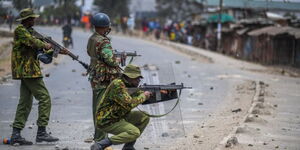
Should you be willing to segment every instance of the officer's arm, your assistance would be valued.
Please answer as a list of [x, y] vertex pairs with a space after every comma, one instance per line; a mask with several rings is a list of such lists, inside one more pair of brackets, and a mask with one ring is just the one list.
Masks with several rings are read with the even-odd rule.
[[100, 55], [104, 62], [110, 66], [111, 66], [115, 67], [119, 65], [119, 64], [115, 59], [113, 56], [113, 53], [111, 45], [109, 41], [104, 41], [104, 42], [101, 46], [97, 46], [97, 51], [98, 55]]
[[146, 98], [143, 92], [139, 92], [133, 95], [132, 97], [128, 92], [128, 91], [123, 82], [115, 82], [114, 85], [115, 88], [113, 89], [115, 90], [114, 93], [117, 93], [114, 96], [113, 100], [117, 102], [118, 104], [122, 106], [126, 109], [131, 109], [142, 103], [146, 100]]
[[46, 43], [38, 39], [33, 36], [24, 28], [19, 28], [15, 30], [15, 36], [17, 36], [19, 40], [17, 41], [27, 46], [36, 48], [36, 50], [45, 48], [46, 47]]

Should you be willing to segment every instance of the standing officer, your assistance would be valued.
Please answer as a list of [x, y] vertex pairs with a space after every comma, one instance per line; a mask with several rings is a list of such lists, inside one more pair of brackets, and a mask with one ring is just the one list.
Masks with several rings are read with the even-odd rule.
[[[91, 22], [95, 28], [95, 32], [93, 34], [89, 39], [87, 47], [87, 52], [91, 59], [90, 64], [91, 70], [89, 75], [90, 75], [89, 79], [93, 90], [93, 112], [94, 126], [95, 124], [95, 117], [96, 107], [100, 98], [101, 98], [106, 88], [110, 83], [113, 80], [119, 76], [121, 71], [119, 68], [119, 64], [120, 60], [114, 57], [110, 40], [107, 36], [111, 30], [110, 25], [111, 25], [109, 17], [103, 13], [97, 13], [92, 17]], [[94, 140], [98, 141], [104, 138], [105, 134], [95, 127], [95, 131]]]
[[11, 56], [11, 60], [12, 76], [13, 79], [21, 80], [20, 93], [20, 97], [15, 116], [15, 119], [13, 123], [13, 129], [11, 137], [11, 145], [17, 143], [21, 145], [32, 145], [32, 142], [26, 140], [21, 136], [20, 132], [24, 127], [32, 107], [33, 97], [39, 101], [38, 112], [38, 118], [37, 122], [38, 128], [36, 139], [36, 142], [43, 142], [41, 141], [52, 142], [60, 140], [55, 137], [50, 136], [46, 131], [46, 127], [48, 124], [50, 114], [51, 106], [51, 102], [49, 94], [47, 89], [43, 81], [39, 60], [37, 58], [37, 52], [41, 49], [48, 50], [51, 48], [51, 44], [43, 42], [32, 35], [34, 30], [33, 28], [35, 20], [39, 15], [34, 14], [33, 9], [27, 8], [20, 11], [20, 18], [16, 21], [21, 21], [21, 24], [15, 29], [14, 34], [14, 39], [13, 48]]
[[135, 150], [134, 145], [137, 139], [141, 134], [146, 127], [149, 122], [150, 118], [142, 112], [138, 111], [130, 111], [134, 108], [143, 102], [150, 97], [150, 91], [144, 91], [138, 90], [130, 95], [127, 88], [136, 88], [139, 84], [142, 77], [141, 72], [139, 67], [130, 64], [126, 66], [122, 77], [113, 80], [107, 88], [97, 107], [96, 115], [96, 123], [97, 127], [102, 129], [104, 132], [109, 133], [114, 135], [109, 138], [107, 137], [100, 141], [95, 143], [91, 146], [91, 150], [103, 150], [107, 147], [113, 144], [125, 144], [122, 150]]

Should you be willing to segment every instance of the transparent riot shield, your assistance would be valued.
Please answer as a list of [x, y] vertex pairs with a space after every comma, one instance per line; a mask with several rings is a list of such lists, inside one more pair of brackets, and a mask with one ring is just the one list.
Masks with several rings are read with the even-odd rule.
[[[180, 101], [172, 112], [165, 116], [157, 118], [150, 118], [150, 122], [145, 131], [141, 137], [144, 141], [153, 142], [151, 143], [143, 143], [146, 145], [150, 144], [163, 146], [164, 144], [169, 142], [175, 139], [184, 137], [185, 133], [182, 118], [181, 110], [180, 105]], [[149, 64], [145, 65], [141, 68], [142, 70], [143, 79], [141, 84], [156, 84], [154, 85], [163, 84], [167, 84], [174, 83], [175, 79], [172, 64], [171, 63], [167, 64]], [[164, 114], [168, 112], [176, 105], [177, 99], [165, 101], [162, 102], [144, 105], [140, 105], [137, 107], [141, 110], [153, 115], [159, 115]]]

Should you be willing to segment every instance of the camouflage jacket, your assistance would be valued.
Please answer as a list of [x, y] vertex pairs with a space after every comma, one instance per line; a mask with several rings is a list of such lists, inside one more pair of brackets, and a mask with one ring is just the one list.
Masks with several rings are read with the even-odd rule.
[[42, 75], [39, 61], [37, 58], [37, 50], [42, 49], [45, 47], [46, 43], [32, 36], [30, 32], [34, 30], [33, 28], [26, 28], [21, 24], [15, 29], [14, 34], [14, 38], [13, 47], [11, 55], [11, 61], [12, 77], [13, 79], [30, 78], [37, 78], [42, 77]]
[[120, 73], [119, 64], [120, 63], [116, 62], [115, 58], [113, 55], [112, 47], [110, 41], [110, 39], [95, 32], [89, 39], [87, 47], [87, 52], [90, 57], [91, 57], [90, 66], [92, 69], [89, 75], [90, 75], [89, 79], [91, 82], [92, 88], [95, 89], [102, 88], [106, 88], [110, 82], [118, 77]]
[[105, 127], [122, 119], [134, 108], [145, 101], [147, 99], [146, 98], [143, 91], [139, 90], [131, 94], [128, 93], [128, 89], [126, 88], [125, 83], [126, 81], [122, 80], [124, 79], [117, 79], [113, 80], [107, 89], [106, 93], [99, 103], [97, 107], [97, 111], [96, 118], [97, 127]]

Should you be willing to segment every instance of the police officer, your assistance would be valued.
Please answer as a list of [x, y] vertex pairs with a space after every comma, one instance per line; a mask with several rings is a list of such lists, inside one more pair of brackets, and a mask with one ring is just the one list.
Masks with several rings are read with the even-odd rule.
[[36, 138], [36, 142], [43, 142], [41, 141], [52, 142], [60, 140], [55, 137], [49, 135], [46, 131], [46, 127], [48, 124], [50, 114], [51, 106], [51, 100], [47, 89], [43, 81], [39, 60], [37, 58], [37, 54], [38, 50], [42, 49], [47, 50], [51, 49], [51, 44], [43, 42], [32, 35], [34, 29], [32, 28], [34, 24], [35, 20], [39, 15], [34, 14], [33, 9], [27, 8], [20, 11], [20, 18], [16, 21], [21, 21], [21, 24], [15, 29], [14, 34], [14, 39], [11, 60], [12, 78], [16, 79], [21, 81], [20, 90], [20, 97], [15, 116], [15, 119], [13, 123], [13, 129], [11, 137], [11, 145], [17, 143], [21, 145], [32, 145], [32, 142], [26, 140], [21, 136], [20, 132], [24, 127], [32, 107], [33, 97], [39, 101], [38, 112], [38, 117], [37, 121], [38, 129]]
[[[96, 107], [100, 98], [101, 98], [106, 88], [110, 83], [113, 80], [119, 76], [121, 71], [119, 68], [119, 64], [120, 60], [114, 57], [110, 40], [107, 36], [111, 30], [110, 26], [111, 24], [109, 17], [103, 13], [98, 13], [91, 17], [92, 26], [93, 24], [95, 31], [89, 38], [87, 48], [87, 52], [91, 59], [90, 62], [90, 67], [92, 68], [89, 74], [89, 78], [93, 92], [93, 113], [94, 125], [95, 123], [95, 117]], [[105, 134], [95, 127], [95, 131], [94, 140], [98, 141], [104, 138]]]
[[109, 133], [114, 135], [109, 138], [107, 137], [100, 141], [95, 143], [91, 146], [91, 150], [103, 150], [107, 147], [113, 144], [121, 144], [125, 143], [122, 150], [135, 150], [134, 145], [137, 139], [141, 134], [144, 130], [149, 122], [150, 118], [142, 112], [138, 111], [130, 111], [134, 108], [145, 101], [146, 99], [150, 97], [150, 92], [138, 90], [130, 95], [128, 92], [128, 88], [136, 88], [139, 84], [140, 80], [142, 77], [141, 72], [139, 67], [130, 64], [125, 67], [122, 77], [113, 80], [107, 88], [103, 96], [100, 100], [96, 113], [96, 123], [97, 127], [102, 129], [104, 132]]
[[[72, 27], [71, 22], [69, 19], [63, 27], [62, 26], [63, 34], [63, 42], [69, 42], [68, 45], [70, 44], [72, 47], [73, 49], [73, 45], [72, 32]], [[65, 39], [66, 38], [68, 39]]]

